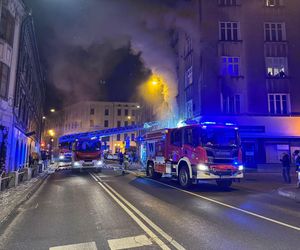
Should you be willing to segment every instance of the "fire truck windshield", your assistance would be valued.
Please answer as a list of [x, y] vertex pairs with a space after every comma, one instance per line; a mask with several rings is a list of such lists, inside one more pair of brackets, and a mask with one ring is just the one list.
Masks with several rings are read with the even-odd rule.
[[93, 152], [100, 151], [101, 149], [101, 143], [99, 141], [95, 140], [85, 140], [83, 141], [79, 141], [76, 146], [76, 150], [80, 152]]
[[229, 146], [236, 147], [240, 145], [240, 143], [239, 134], [237, 130], [233, 128], [215, 127], [207, 127], [207, 128], [201, 130], [201, 141], [203, 146]]

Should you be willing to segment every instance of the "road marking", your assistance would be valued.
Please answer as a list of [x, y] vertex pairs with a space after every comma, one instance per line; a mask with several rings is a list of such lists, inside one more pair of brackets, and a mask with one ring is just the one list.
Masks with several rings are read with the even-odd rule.
[[129, 249], [139, 247], [152, 245], [152, 242], [145, 236], [147, 235], [141, 235], [139, 236], [131, 237], [127, 237], [125, 238], [108, 240], [108, 243], [111, 250]]
[[158, 246], [162, 249], [166, 250], [170, 250], [170, 249], [163, 241], [159, 239], [157, 235], [148, 227], [130, 210], [104, 185], [100, 182], [94, 174], [90, 173], [89, 173], [96, 182], [112, 197], [135, 222], [143, 229]]
[[[121, 200], [137, 214], [147, 223], [163, 237], [169, 242], [177, 249], [180, 250], [184, 250], [185, 248], [176, 241], [169, 235], [165, 232], [158, 226], [154, 223], [146, 216], [139, 210], [133, 205], [123, 197], [115, 190], [110, 186], [106, 183], [102, 183], [108, 188]], [[100, 181], [102, 180], [98, 177], [100, 180]]]
[[197, 197], [211, 202], [225, 207], [230, 208], [249, 215], [268, 221], [285, 227], [299, 231], [300, 231], [300, 227], [294, 226], [280, 221], [263, 216], [237, 207], [218, 201], [214, 199], [209, 198], [195, 193], [182, 189], [178, 188], [168, 184], [162, 182], [147, 178], [149, 180], [174, 189]]
[[49, 248], [49, 250], [97, 250], [97, 247], [95, 242], [89, 242], [87, 243], [82, 243], [69, 245], [59, 246]]

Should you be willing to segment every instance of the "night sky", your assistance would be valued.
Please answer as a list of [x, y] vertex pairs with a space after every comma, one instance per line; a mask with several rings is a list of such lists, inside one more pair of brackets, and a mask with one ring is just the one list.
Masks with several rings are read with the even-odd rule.
[[137, 88], [141, 83], [146, 81], [152, 71], [161, 71], [168, 78], [172, 78], [174, 74], [174, 56], [170, 47], [169, 32], [181, 15], [178, 10], [183, 11], [182, 0], [57, 0], [24, 0], [32, 11], [34, 19], [40, 55], [45, 72], [47, 85], [46, 111], [51, 107], [60, 108], [65, 105], [84, 100], [133, 101], [138, 99]]

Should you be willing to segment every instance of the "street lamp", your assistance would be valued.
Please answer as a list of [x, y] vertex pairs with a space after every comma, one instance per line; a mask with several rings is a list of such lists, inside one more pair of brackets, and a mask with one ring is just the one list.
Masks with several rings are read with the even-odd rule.
[[44, 120], [46, 120], [46, 117], [44, 116], [41, 118]]
[[51, 110], [50, 108], [50, 112], [53, 113], [56, 111], [53, 107]]
[[131, 116], [128, 116], [127, 119], [130, 120], [131, 120]]
[[55, 135], [55, 131], [53, 129], [49, 129], [51, 130], [48, 130], [48, 134], [52, 137], [56, 136]]

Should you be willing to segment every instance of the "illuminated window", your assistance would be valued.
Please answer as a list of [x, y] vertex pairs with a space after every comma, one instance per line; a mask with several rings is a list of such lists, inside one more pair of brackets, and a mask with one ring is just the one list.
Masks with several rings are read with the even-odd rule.
[[288, 114], [289, 112], [290, 103], [289, 96], [288, 94], [283, 94], [277, 93], [279, 94], [269, 94], [268, 97], [268, 103], [269, 113], [272, 114]]
[[222, 112], [224, 113], [235, 114], [239, 114], [241, 111], [241, 104], [240, 95], [224, 96], [222, 94]]
[[231, 76], [239, 76], [240, 74], [240, 58], [238, 57], [221, 57], [221, 75], [224, 76], [228, 75]]
[[265, 3], [267, 7], [274, 7], [283, 6], [283, 0], [265, 0]]
[[285, 57], [266, 57], [266, 66], [267, 76], [270, 77], [279, 77], [283, 78], [287, 76], [288, 74], [288, 65], [287, 58]]
[[186, 87], [192, 84], [193, 82], [193, 68], [192, 66], [188, 68], [185, 73], [185, 85]]
[[240, 23], [238, 22], [220, 22], [219, 25], [219, 39], [223, 41], [236, 41], [240, 40]]
[[235, 6], [239, 4], [239, 0], [220, 0], [218, 1], [219, 5], [224, 6]]
[[268, 41], [285, 41], [286, 39], [285, 23], [265, 23], [265, 28], [264, 26], [265, 32], [265, 40]]

